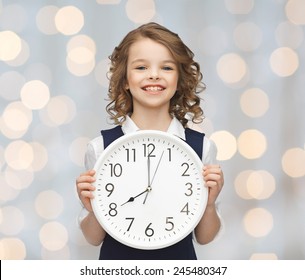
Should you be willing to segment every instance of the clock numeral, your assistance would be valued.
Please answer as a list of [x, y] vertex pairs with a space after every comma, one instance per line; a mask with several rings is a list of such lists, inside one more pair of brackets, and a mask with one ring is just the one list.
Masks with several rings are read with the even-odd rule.
[[111, 183], [109, 183], [105, 185], [105, 189], [108, 193], [107, 197], [108, 197], [113, 193], [114, 189], [114, 185]]
[[149, 143], [149, 144], [144, 143], [143, 145], [144, 149], [144, 157], [153, 157], [157, 156], [153, 154], [153, 153], [155, 149], [155, 145], [153, 143]]
[[117, 163], [117, 164], [110, 163], [109, 166], [110, 164], [110, 171], [111, 177], [115, 176], [116, 177], [120, 177], [122, 174], [123, 169], [122, 168], [121, 164]]
[[135, 218], [129, 217], [124, 219], [128, 220], [132, 220], [131, 221], [127, 229], [127, 231], [129, 231], [133, 223]]
[[117, 205], [116, 203], [110, 203], [109, 205], [109, 209], [110, 209], [108, 213], [111, 217], [113, 217], [117, 215], [117, 209], [116, 211]]
[[189, 169], [189, 164], [185, 162], [181, 164], [181, 167], [184, 167], [185, 169], [181, 176], [189, 176], [191, 175], [187, 173]]
[[146, 227], [145, 232], [146, 236], [151, 237], [154, 235], [154, 231], [150, 226], [153, 224], [151, 223]]
[[127, 162], [135, 162], [136, 160], [136, 150], [135, 148], [131, 149], [127, 148], [126, 150], [125, 148], [127, 155]]
[[167, 148], [168, 152], [168, 159], [170, 163], [172, 159], [172, 155], [171, 150], [172, 152], [171, 148]]
[[174, 229], [174, 224], [171, 220], [174, 218], [172, 217], [166, 217], [166, 225], [169, 227], [165, 227], [166, 232], [167, 231], [170, 231]]
[[193, 185], [192, 184], [188, 182], [188, 183], [185, 184], [186, 187], [188, 187], [187, 190], [188, 191], [190, 192], [185, 192], [186, 197], [187, 196], [191, 196], [193, 193], [193, 188], [192, 190]]
[[187, 202], [186, 204], [182, 209], [180, 212], [182, 213], [186, 213], [186, 215], [188, 215], [190, 211], [189, 212], [189, 207]]

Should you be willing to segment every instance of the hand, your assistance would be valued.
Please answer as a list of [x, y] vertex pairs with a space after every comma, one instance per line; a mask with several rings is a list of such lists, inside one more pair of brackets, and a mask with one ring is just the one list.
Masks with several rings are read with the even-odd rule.
[[207, 205], [211, 205], [214, 204], [224, 184], [224, 180], [223, 173], [220, 166], [218, 165], [207, 165], [203, 167], [203, 175], [206, 187], [208, 187], [209, 191], [208, 196], [208, 200]]
[[[149, 188], [151, 188], [150, 185], [151, 185], [150, 180], [150, 157], [148, 154], [147, 158], [147, 162], [148, 176], [147, 175], [148, 179], [148, 180], [147, 184]], [[147, 191], [145, 198], [143, 202], [143, 204], [145, 204], [148, 194], [148, 193]]]
[[[155, 176], [160, 164], [162, 158], [164, 153], [164, 150], [161, 155], [155, 171], [151, 182], [150, 181], [150, 158], [148, 155], [148, 189], [149, 187], [151, 192], [152, 188], [151, 187], [154, 180]], [[145, 198], [143, 202], [144, 205], [145, 203], [149, 192], [147, 192]]]
[[93, 212], [90, 199], [94, 198], [94, 197], [92, 193], [95, 189], [95, 187], [91, 184], [96, 181], [95, 180], [94, 175], [95, 175], [95, 171], [94, 170], [90, 170], [83, 173], [76, 179], [76, 182], [77, 192], [81, 201], [84, 206], [89, 212]]
[[130, 202], [133, 202], [135, 199], [136, 198], [144, 194], [145, 193], [147, 193], [151, 191], [151, 188], [148, 186], [146, 190], [135, 196], [133, 197], [131, 197], [124, 203], [120, 205], [122, 206]]

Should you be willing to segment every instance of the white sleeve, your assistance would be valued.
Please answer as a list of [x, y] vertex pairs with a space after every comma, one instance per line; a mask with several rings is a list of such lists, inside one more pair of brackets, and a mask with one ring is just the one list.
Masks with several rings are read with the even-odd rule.
[[[98, 158], [101, 153], [103, 152], [104, 148], [103, 137], [97, 137], [88, 143], [86, 153], [85, 152], [84, 164], [86, 171], [91, 170], [93, 169]], [[78, 216], [78, 223], [80, 226], [81, 221], [88, 215], [88, 211], [84, 208], [80, 200], [82, 207]]]
[[[211, 140], [206, 137], [204, 137], [203, 149], [202, 156], [202, 161], [204, 165], [213, 164], [218, 164], [217, 157], [217, 148], [215, 143]], [[214, 239], [214, 240], [219, 239], [219, 237], [223, 234], [224, 230], [224, 223], [223, 219], [221, 215], [218, 207], [220, 203], [218, 200], [216, 203], [216, 208], [217, 214], [220, 220], [221, 225], [219, 230]], [[197, 243], [195, 233], [193, 231], [193, 238]]]
[[87, 150], [85, 154], [84, 165], [86, 170], [90, 170], [93, 169], [96, 162], [97, 161], [96, 152], [95, 152], [93, 144], [90, 141], [87, 146]]
[[217, 148], [215, 143], [211, 140], [206, 137], [204, 137], [203, 148], [202, 156], [202, 160], [204, 165], [211, 164], [216, 164], [218, 163], [216, 157], [217, 159]]
[[103, 137], [101, 136], [98, 137], [90, 141], [87, 146], [87, 150], [85, 154], [85, 158], [84, 162], [85, 168], [86, 170], [90, 170], [93, 169], [96, 162], [98, 158], [104, 150], [104, 144]]

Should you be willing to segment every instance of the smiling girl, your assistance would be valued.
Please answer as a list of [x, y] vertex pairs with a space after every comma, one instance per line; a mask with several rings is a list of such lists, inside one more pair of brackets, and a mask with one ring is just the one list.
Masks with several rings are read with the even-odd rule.
[[[99, 259], [197, 259], [193, 243], [193, 239], [200, 244], [205, 244], [211, 242], [220, 230], [221, 224], [217, 211], [215, 203], [224, 183], [223, 174], [220, 166], [215, 164], [216, 160], [216, 149], [215, 144], [202, 134], [193, 130], [191, 134], [200, 134], [202, 141], [194, 141], [190, 144], [186, 138], [187, 125], [190, 120], [195, 123], [201, 122], [203, 118], [203, 112], [200, 106], [200, 99], [198, 95], [204, 88], [199, 64], [193, 60], [194, 54], [182, 41], [177, 34], [156, 23], [148, 23], [130, 32], [114, 50], [111, 56], [109, 95], [110, 102], [107, 107], [110, 117], [118, 126], [106, 131], [102, 131], [102, 135], [90, 141], [85, 158], [86, 171], [77, 178], [76, 183], [78, 195], [84, 207], [87, 211], [85, 217], [80, 221], [80, 226], [86, 239], [90, 244], [97, 245], [102, 243]], [[90, 201], [92, 197], [95, 170], [92, 169], [99, 156], [110, 142], [123, 135], [142, 129], [159, 130], [173, 134], [183, 139], [194, 149], [202, 151], [200, 155], [204, 164], [203, 173], [205, 184], [209, 189], [207, 207], [201, 219], [194, 232], [179, 242], [169, 247], [156, 250], [143, 250], [131, 248], [120, 243], [107, 234], [98, 222], [93, 212]]]

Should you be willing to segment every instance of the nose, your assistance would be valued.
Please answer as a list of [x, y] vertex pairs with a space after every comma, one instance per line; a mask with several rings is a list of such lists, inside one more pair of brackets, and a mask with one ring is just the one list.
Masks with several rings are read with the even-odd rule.
[[152, 80], [158, 80], [160, 79], [159, 75], [159, 71], [156, 69], [151, 69], [149, 72], [149, 79]]

